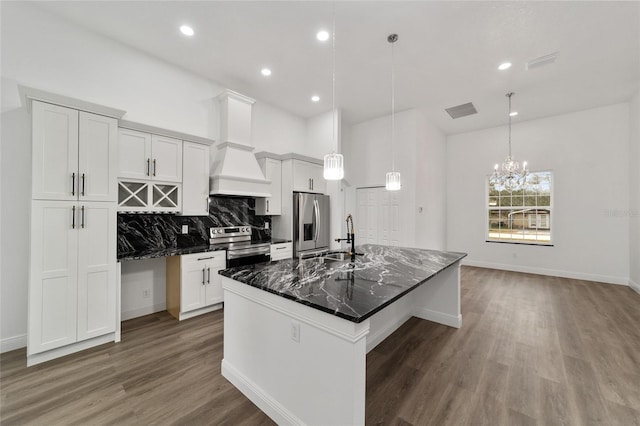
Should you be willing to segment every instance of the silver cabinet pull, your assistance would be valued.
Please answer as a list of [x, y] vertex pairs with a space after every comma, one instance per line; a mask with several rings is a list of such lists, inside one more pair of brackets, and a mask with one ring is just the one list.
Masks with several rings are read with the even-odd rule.
[[207, 267], [207, 282], [209, 285], [210, 281], [210, 267]]
[[76, 172], [72, 173], [72, 192], [71, 190], [72, 196], [75, 196], [75, 173]]
[[269, 212], [269, 200], [266, 200], [266, 211]]
[[156, 176], [156, 159], [153, 159], [153, 176]]
[[214, 259], [214, 256], [212, 256], [210, 257], [199, 258], [197, 259], [198, 261], [207, 260]]
[[312, 189], [311, 178], [309, 178], [309, 189], [311, 190]]
[[75, 229], [75, 214], [76, 206], [72, 206], [72, 229]]
[[282, 247], [277, 247], [274, 249], [279, 250], [285, 249], [288, 247], [284, 246]]
[[150, 160], [148, 157], [147, 162], [147, 170], [146, 175], [149, 176], [150, 174]]
[[311, 181], [312, 183], [312, 188], [311, 188], [313, 191], [314, 187], [314, 181], [313, 177]]
[[85, 228], [85, 207], [83, 206], [81, 206], [81, 228]]
[[203, 268], [202, 271], [202, 285], [205, 285], [205, 269], [207, 268]]
[[81, 176], [81, 182], [82, 180], [81, 189], [81, 195], [84, 196], [85, 196], [85, 174], [84, 172]]

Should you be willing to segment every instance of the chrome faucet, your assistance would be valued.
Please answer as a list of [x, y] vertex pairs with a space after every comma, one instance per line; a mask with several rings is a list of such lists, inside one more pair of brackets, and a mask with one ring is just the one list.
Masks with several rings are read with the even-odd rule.
[[[341, 238], [336, 238], [335, 241], [337, 242], [346, 241], [347, 243], [351, 243], [351, 251], [347, 253], [353, 258], [356, 254], [355, 249], [355, 237], [353, 219], [351, 214], [348, 214], [346, 218], [347, 234], [347, 239]], [[351, 224], [351, 227], [348, 225]]]

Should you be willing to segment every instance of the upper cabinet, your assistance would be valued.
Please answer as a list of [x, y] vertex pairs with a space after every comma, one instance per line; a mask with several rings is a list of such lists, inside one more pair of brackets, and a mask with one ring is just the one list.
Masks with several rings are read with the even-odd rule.
[[190, 142], [184, 141], [183, 146], [183, 184], [182, 209], [181, 214], [191, 216], [208, 216], [209, 212], [209, 146]]
[[181, 183], [182, 179], [182, 141], [167, 137], [121, 128], [119, 138], [119, 146], [118, 177], [123, 178], [152, 180]]
[[313, 163], [297, 159], [291, 159], [291, 166], [293, 169], [293, 191], [309, 192], [322, 194], [326, 192], [326, 183], [323, 176], [323, 166]]
[[282, 162], [278, 159], [264, 157], [257, 160], [267, 180], [270, 181], [269, 192], [272, 194], [271, 197], [261, 198], [256, 198], [255, 210], [257, 215], [280, 215], [282, 208]]
[[117, 123], [116, 119], [33, 100], [32, 141], [32, 168], [33, 172], [32, 185], [32, 198], [44, 200], [62, 200], [115, 201], [117, 197], [116, 166], [117, 158]]

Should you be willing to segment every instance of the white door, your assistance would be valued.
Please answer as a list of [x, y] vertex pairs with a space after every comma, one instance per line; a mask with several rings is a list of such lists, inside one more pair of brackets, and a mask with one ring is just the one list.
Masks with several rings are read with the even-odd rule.
[[183, 142], [183, 175], [182, 180], [183, 184], [182, 203], [182, 215], [197, 216], [208, 216], [209, 212], [209, 204], [208, 200], [209, 194], [209, 147], [205, 145], [188, 142]]
[[114, 203], [90, 202], [79, 202], [79, 226], [78, 230], [79, 240], [78, 263], [78, 341], [103, 335], [115, 331], [116, 321], [116, 233], [116, 207]]
[[225, 269], [225, 259], [221, 261], [217, 260], [209, 261], [207, 265], [206, 299], [205, 303], [207, 306], [223, 302], [222, 276], [218, 274], [219, 270]]
[[117, 155], [118, 161], [118, 170], [117, 177], [121, 178], [144, 179], [149, 179], [151, 175], [151, 134], [121, 128], [119, 131]]
[[78, 156], [79, 190], [80, 200], [97, 201], [117, 201], [117, 143], [118, 139], [117, 130], [117, 120], [112, 118], [83, 112], [79, 112], [79, 147]]
[[78, 172], [78, 111], [71, 109], [36, 101], [32, 101], [32, 108], [33, 117], [32, 122], [32, 199], [77, 200], [79, 179]]
[[376, 244], [392, 246], [399, 246], [401, 242], [400, 201], [400, 193], [396, 191], [388, 191], [383, 187], [376, 187], [374, 188], [359, 188], [356, 190], [357, 208], [357, 216], [354, 216], [354, 222], [358, 228], [358, 244], [363, 243]]
[[152, 135], [152, 149], [151, 174], [153, 180], [173, 182], [182, 182], [182, 141], [158, 135]]
[[31, 258], [30, 263], [28, 327], [28, 356], [63, 346], [76, 342], [77, 295], [78, 223], [78, 202], [66, 201], [33, 201], [31, 206], [32, 210], [31, 223]]
[[203, 261], [181, 259], [181, 303], [180, 312], [187, 312], [196, 309], [201, 308], [205, 306], [205, 296], [207, 277], [207, 262]]

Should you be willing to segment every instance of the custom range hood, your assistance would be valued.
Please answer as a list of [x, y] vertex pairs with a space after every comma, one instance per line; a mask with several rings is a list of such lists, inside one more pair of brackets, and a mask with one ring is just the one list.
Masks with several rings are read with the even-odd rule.
[[212, 168], [210, 183], [211, 194], [263, 197], [270, 197], [269, 181], [265, 177], [253, 153], [254, 149], [251, 142], [252, 112], [252, 106], [256, 101], [231, 90], [227, 90], [217, 97], [220, 103], [220, 143], [216, 145], [215, 157]]

